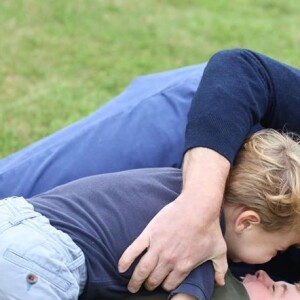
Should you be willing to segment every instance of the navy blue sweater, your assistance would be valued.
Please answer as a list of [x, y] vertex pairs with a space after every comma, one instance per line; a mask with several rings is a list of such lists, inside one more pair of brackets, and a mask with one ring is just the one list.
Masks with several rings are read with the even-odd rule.
[[210, 59], [204, 72], [203, 77], [193, 100], [188, 119], [188, 124], [186, 132], [186, 150], [195, 147], [206, 147], [216, 151], [225, 157], [232, 163], [239, 149], [252, 126], [258, 123], [267, 128], [281, 129], [285, 128], [290, 131], [300, 133], [300, 70], [294, 68], [253, 51], [236, 49], [237, 50], [225, 50], [216, 54]]
[[[102, 297], [120, 299], [130, 294], [127, 289], [127, 285], [132, 274], [133, 266], [127, 273], [121, 274], [117, 270], [118, 261], [122, 253], [141, 232], [158, 211], [164, 206], [174, 200], [180, 194], [182, 182], [181, 170], [169, 168], [160, 168], [158, 169], [142, 169], [88, 177], [63, 185], [43, 194], [38, 195], [28, 200], [36, 210], [48, 218], [53, 226], [69, 235], [85, 254], [88, 273], [88, 279], [85, 292], [79, 299], [98, 299]], [[180, 292], [194, 295], [197, 299], [206, 300], [210, 299], [213, 290], [214, 276], [212, 265], [208, 262], [195, 269], [171, 295]], [[149, 293], [144, 289], [141, 293]]]
[[[300, 70], [299, 70], [261, 54], [246, 49], [221, 50], [210, 59], [204, 72], [202, 80], [193, 99], [192, 105], [189, 114], [186, 132], [186, 141], [185, 150], [195, 147], [206, 147], [216, 151], [225, 157], [232, 163], [241, 145], [252, 127], [260, 125], [267, 128], [282, 129], [300, 134]], [[278, 255], [270, 262], [262, 266], [250, 266], [231, 264], [230, 268], [237, 275], [243, 275], [247, 272], [252, 272], [262, 268], [266, 270], [277, 280], [286, 280], [291, 282], [300, 281], [299, 269], [300, 265], [300, 250], [291, 247], [287, 252]]]

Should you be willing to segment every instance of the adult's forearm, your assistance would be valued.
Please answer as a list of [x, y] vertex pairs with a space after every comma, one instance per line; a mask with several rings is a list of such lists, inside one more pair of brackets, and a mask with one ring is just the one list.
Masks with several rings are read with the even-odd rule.
[[265, 127], [277, 129], [287, 128], [289, 131], [300, 132], [300, 124], [299, 120], [300, 112], [300, 71], [289, 66], [252, 51], [235, 49], [222, 51], [214, 55], [208, 63], [201, 82], [196, 93], [190, 110], [186, 135], [186, 150], [196, 147], [207, 147], [216, 151], [232, 162], [236, 154], [253, 125], [260, 123]]
[[[186, 152], [183, 165], [183, 185], [182, 192], [189, 201], [194, 201], [195, 205], [195, 210], [199, 209], [201, 219], [205, 221], [206, 217], [209, 220], [213, 218], [217, 219], [219, 215], [226, 181], [230, 168], [230, 164], [228, 160], [218, 153], [210, 149], [197, 147], [199, 148], [193, 148]], [[196, 196], [201, 195], [201, 200]], [[206, 211], [206, 215], [202, 213]]]

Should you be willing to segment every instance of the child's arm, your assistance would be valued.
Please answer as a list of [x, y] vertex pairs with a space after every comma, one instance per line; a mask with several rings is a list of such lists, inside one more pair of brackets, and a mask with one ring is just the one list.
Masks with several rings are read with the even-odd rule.
[[211, 261], [208, 261], [194, 269], [189, 275], [175, 290], [171, 291], [170, 296], [169, 294], [168, 300], [210, 300], [213, 292], [214, 284], [214, 270]]

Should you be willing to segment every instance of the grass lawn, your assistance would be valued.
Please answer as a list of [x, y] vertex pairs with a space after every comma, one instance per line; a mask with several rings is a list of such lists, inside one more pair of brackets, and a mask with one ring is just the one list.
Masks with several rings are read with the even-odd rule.
[[300, 9], [298, 0], [233, 0], [229, 1], [193, 0], [49, 0], [0, 0], [0, 125], [0, 157], [3, 157], [85, 116], [117, 94], [136, 76], [165, 70], [206, 61], [213, 53], [223, 48], [244, 47], [259, 51], [296, 66], [300, 67]]

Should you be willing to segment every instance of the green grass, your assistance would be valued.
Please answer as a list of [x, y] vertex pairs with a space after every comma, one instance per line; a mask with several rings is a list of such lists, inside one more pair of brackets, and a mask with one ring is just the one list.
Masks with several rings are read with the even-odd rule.
[[229, 1], [193, 0], [53, 0], [0, 0], [0, 122], [0, 157], [5, 156], [85, 116], [119, 93], [136, 76], [180, 67], [205, 61], [215, 52], [223, 48], [244, 47], [262, 52], [293, 65], [300, 67], [300, 13], [298, 0], [233, 0]]

